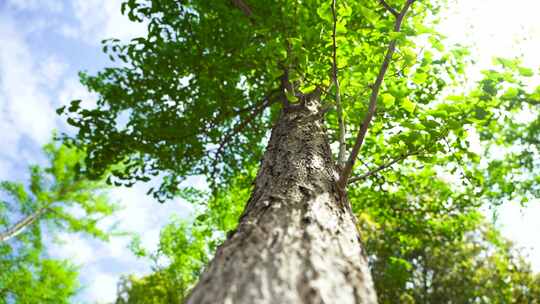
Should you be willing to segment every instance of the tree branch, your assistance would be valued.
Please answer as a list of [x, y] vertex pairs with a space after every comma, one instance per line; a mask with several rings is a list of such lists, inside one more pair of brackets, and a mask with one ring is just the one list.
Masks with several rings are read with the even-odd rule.
[[[378, 95], [381, 86], [386, 72], [392, 59], [397, 43], [397, 39], [393, 39], [388, 46], [384, 59], [371, 92], [369, 103], [368, 110], [356, 137], [354, 145], [347, 162], [341, 173], [340, 177], [338, 181], [338, 185], [343, 191], [345, 188], [352, 171], [352, 169], [357, 158], [362, 145], [370, 123], [375, 114]], [[396, 19], [394, 27], [394, 32], [399, 32], [404, 18], [408, 10], [415, 0], [408, 0], [405, 4]]]
[[39, 209], [33, 213], [20, 220], [15, 224], [0, 234], [0, 243], [5, 242], [16, 236], [22, 232], [25, 228], [29, 226], [35, 222], [45, 213], [49, 210], [47, 207], [44, 207]]
[[277, 92], [274, 90], [267, 94], [263, 99], [262, 103], [255, 107], [251, 113], [247, 117], [242, 120], [231, 130], [224, 135], [215, 153], [215, 157], [212, 163], [212, 173], [211, 171], [212, 180], [215, 180], [215, 176], [217, 171], [217, 166], [223, 152], [227, 145], [233, 137], [243, 130], [246, 127], [259, 115], [269, 106], [276, 102], [276, 99], [274, 95]]
[[364, 174], [359, 176], [353, 177], [352, 177], [348, 180], [348, 184], [349, 184], [366, 179], [366, 178], [375, 174], [392, 166], [398, 162], [402, 161], [410, 156], [418, 154], [418, 151], [415, 151], [415, 152], [404, 154], [397, 158], [372, 170], [371, 170]]
[[387, 10], [397, 18], [399, 16], [399, 12], [396, 10], [391, 6], [384, 0], [379, 0], [379, 1], [383, 7]]
[[282, 103], [284, 108], [288, 108], [290, 105], [290, 101], [288, 100], [287, 93], [293, 94], [294, 96], [294, 91], [292, 85], [289, 80], [288, 71], [285, 67], [282, 76], [280, 77], [281, 85], [280, 85], [282, 93]]
[[[280, 78], [281, 84], [281, 90], [282, 94], [281, 99], [284, 110], [293, 111], [301, 109], [305, 106], [304, 101], [307, 94], [295, 89], [295, 85], [290, 82], [289, 77], [289, 72], [288, 68], [283, 68], [283, 73]], [[292, 103], [288, 98], [288, 96], [294, 96], [299, 99], [299, 103]], [[317, 90], [321, 90], [319, 86], [317, 86]]]
[[341, 102], [340, 87], [337, 74], [337, 61], [336, 32], [337, 23], [336, 6], [336, 0], [332, 0], [332, 3], [333, 27], [332, 37], [333, 49], [332, 76], [335, 88], [336, 95], [335, 96], [337, 114], [338, 122], [339, 149], [337, 162], [341, 169], [345, 164], [345, 155], [346, 151], [345, 138], [345, 125], [343, 115], [343, 110]]
[[250, 7], [242, 0], [231, 0], [232, 4], [242, 11], [246, 17], [251, 18], [253, 14], [253, 13]]

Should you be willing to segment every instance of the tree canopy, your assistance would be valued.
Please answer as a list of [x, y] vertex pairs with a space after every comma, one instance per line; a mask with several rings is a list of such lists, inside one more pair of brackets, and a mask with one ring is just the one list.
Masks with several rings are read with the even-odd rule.
[[[298, 103], [303, 94], [319, 88], [325, 106], [325, 121], [330, 133], [330, 142], [351, 150], [358, 141], [356, 135], [366, 117], [372, 116], [371, 95], [389, 47], [395, 44], [384, 80], [377, 88], [376, 111], [361, 149], [360, 159], [374, 168], [388, 166], [406, 159], [457, 167], [470, 172], [481, 156], [469, 149], [470, 133], [473, 129], [480, 133], [481, 146], [497, 148], [501, 145], [534, 145], [535, 124], [512, 122], [512, 115], [533, 108], [538, 99], [538, 89], [527, 92], [523, 83], [534, 73], [514, 60], [498, 59], [494, 69], [485, 72], [485, 78], [474, 91], [461, 93], [457, 88], [464, 85], [464, 73], [469, 61], [467, 48], [460, 46], [446, 46], [443, 36], [435, 30], [437, 15], [445, 1], [415, 2], [402, 21], [401, 28], [395, 31], [397, 12], [403, 1], [379, 2], [338, 1], [333, 11], [332, 1], [279, 1], [269, 4], [265, 1], [228, 1], [213, 3], [205, 1], [125, 1], [122, 11], [135, 22], [148, 22], [148, 36], [136, 38], [126, 43], [113, 39], [103, 41], [103, 50], [120, 66], [107, 68], [94, 75], [81, 73], [81, 82], [98, 96], [97, 108], [88, 109], [75, 99], [69, 107], [58, 109], [78, 131], [77, 136], [65, 138], [87, 148], [88, 175], [95, 176], [118, 164], [112, 172], [111, 182], [128, 185], [157, 176], [162, 180], [161, 187], [149, 191], [162, 200], [178, 193], [180, 181], [189, 176], [204, 175], [212, 186], [226, 182], [260, 160], [268, 133], [283, 102]], [[499, 184], [490, 188], [492, 198], [501, 198], [516, 191], [534, 192], [533, 178], [526, 184], [505, 185], [503, 179], [511, 173], [510, 162], [502, 167], [494, 160], [488, 169], [474, 174], [475, 180]], [[530, 169], [536, 152], [524, 151], [511, 153]], [[370, 170], [355, 162], [352, 180], [363, 179]], [[339, 80], [339, 91], [334, 82], [333, 63], [336, 67], [335, 78]], [[340, 111], [344, 124], [339, 127]]]
[[[114, 39], [104, 41], [104, 51], [123, 64], [119, 67], [107, 68], [95, 75], [81, 74], [81, 82], [99, 96], [97, 108], [91, 109], [82, 108], [78, 100], [60, 111], [68, 115], [68, 122], [80, 130], [73, 140], [88, 149], [89, 174], [100, 174], [113, 164], [122, 163], [123, 167], [113, 172], [115, 182], [131, 184], [136, 180], [148, 180], [153, 175], [163, 174], [163, 185], [154, 193], [161, 198], [176, 192], [178, 181], [190, 175], [206, 175], [212, 185], [225, 181], [260, 159], [264, 147], [263, 143], [283, 101], [298, 103], [303, 94], [318, 88], [329, 111], [326, 116], [327, 127], [332, 130], [332, 143], [339, 139], [336, 117], [336, 92], [331, 73], [334, 56], [339, 72], [341, 110], [346, 123], [343, 132], [348, 148], [353, 146], [356, 131], [369, 111], [366, 103], [389, 44], [397, 44], [397, 51], [387, 72], [389, 76], [381, 88], [378, 112], [370, 131], [363, 153], [368, 159], [380, 145], [372, 145], [373, 139], [385, 134], [384, 145], [396, 155], [416, 152], [422, 145], [434, 152], [436, 146], [432, 144], [449, 132], [441, 126], [441, 121], [450, 117], [432, 117], [433, 105], [444, 88], [455, 83], [463, 66], [464, 49], [456, 48], [446, 52], [427, 15], [435, 14], [441, 5], [419, 2], [402, 22], [402, 29], [394, 32], [395, 16], [376, 1], [363, 2], [345, 1], [337, 4], [335, 23], [329, 1], [278, 1], [270, 5], [264, 1], [249, 3], [249, 10], [242, 9], [241, 1], [210, 3], [203, 1], [127, 1], [123, 7], [132, 21], [148, 21], [148, 36], [134, 39], [126, 44]], [[386, 131], [403, 125], [408, 132], [390, 134]], [[415, 125], [424, 126], [424, 132], [416, 129]], [[333, 39], [337, 46], [333, 57]]]

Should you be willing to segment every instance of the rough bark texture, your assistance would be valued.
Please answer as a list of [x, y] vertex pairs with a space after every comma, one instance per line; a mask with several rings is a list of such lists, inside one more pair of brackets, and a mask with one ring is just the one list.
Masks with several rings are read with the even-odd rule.
[[346, 197], [338, 189], [336, 181], [338, 177], [332, 158], [326, 134], [319, 113], [321, 103], [314, 99], [306, 101], [305, 109], [283, 112], [272, 133], [253, 191], [237, 229], [223, 244], [193, 290], [187, 303], [192, 304], [312, 303], [371, 304], [377, 303], [375, 292], [356, 226]]

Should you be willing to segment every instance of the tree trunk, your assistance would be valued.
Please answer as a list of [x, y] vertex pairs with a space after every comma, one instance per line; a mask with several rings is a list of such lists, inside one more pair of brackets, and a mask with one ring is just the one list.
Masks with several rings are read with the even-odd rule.
[[291, 111], [284, 110], [273, 131], [260, 169], [257, 176], [254, 189], [241, 218], [237, 229], [219, 248], [188, 299], [188, 304], [241, 304], [332, 303], [347, 304], [352, 303], [373, 304], [377, 303], [376, 297], [366, 258], [363, 253], [355, 219], [346, 196], [338, 190], [337, 183], [338, 174], [335, 167], [320, 113], [320, 103], [317, 98], [307, 96], [305, 107]]

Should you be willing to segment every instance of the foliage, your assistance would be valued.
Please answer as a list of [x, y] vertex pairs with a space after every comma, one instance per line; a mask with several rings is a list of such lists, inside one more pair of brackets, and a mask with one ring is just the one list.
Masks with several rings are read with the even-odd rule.
[[[536, 303], [540, 298], [540, 274], [534, 274], [518, 249], [500, 235], [493, 225], [487, 222], [479, 212], [477, 198], [453, 191], [452, 185], [440, 179], [434, 179], [430, 168], [417, 173], [404, 176], [400, 188], [376, 191], [358, 189], [351, 193], [351, 200], [359, 219], [359, 228], [365, 245], [380, 303]], [[168, 224], [162, 232], [159, 251], [150, 255], [153, 261], [162, 260], [166, 261], [152, 273], [142, 278], [127, 276], [121, 283], [117, 303], [175, 303], [183, 301], [219, 243], [226, 237], [224, 231], [235, 226], [222, 226], [211, 219], [219, 218], [223, 207], [230, 210], [226, 213], [239, 215], [249, 191], [240, 192], [233, 187], [219, 192], [226, 193], [214, 208], [203, 209], [194, 222], [177, 221]], [[205, 198], [201, 198], [200, 204], [204, 203]]]
[[[329, 1], [245, 1], [210, 3], [206, 1], [163, 1], [133, 0], [124, 3], [123, 10], [132, 20], [149, 22], [148, 35], [124, 43], [114, 39], [103, 41], [105, 52], [113, 59], [123, 63], [120, 67], [107, 68], [95, 75], [81, 74], [81, 82], [99, 97], [96, 108], [84, 108], [78, 99], [57, 111], [79, 130], [76, 136], [63, 138], [88, 149], [86, 175], [97, 176], [112, 168], [110, 183], [130, 185], [137, 181], [147, 181], [158, 175], [162, 178], [161, 187], [148, 191], [161, 200], [180, 194], [179, 181], [191, 175], [204, 175], [212, 187], [217, 187], [257, 164], [262, 155], [265, 139], [285, 99], [293, 102], [316, 87], [323, 91], [321, 97], [330, 110], [325, 115], [331, 144], [338, 145], [339, 131], [337, 120], [335, 88], [332, 84], [332, 28], [336, 26], [336, 56], [347, 147], [353, 147], [355, 134], [367, 113], [369, 96], [389, 42], [395, 40], [397, 47], [378, 95], [377, 110], [359, 156], [365, 164], [375, 167], [383, 166], [399, 159], [416, 159], [416, 165], [439, 164], [449, 171], [460, 171], [464, 182], [475, 184], [491, 203], [518, 197], [525, 202], [537, 194], [536, 178], [524, 175], [536, 168], [538, 122], [512, 119], [524, 111], [535, 117], [540, 92], [537, 88], [528, 93], [526, 88], [533, 71], [521, 65], [519, 60], [497, 59], [493, 69], [484, 72], [485, 77], [473, 91], [461, 93], [457, 88], [465, 83], [465, 70], [470, 60], [467, 49], [460, 46], [449, 46], [435, 29], [436, 16], [444, 1], [415, 2], [399, 33], [393, 31], [393, 15], [377, 1], [338, 1], [336, 25], [333, 20]], [[490, 162], [481, 164], [479, 152], [470, 150], [470, 133], [480, 132], [480, 141]], [[521, 147], [498, 159], [491, 157], [501, 147]], [[366, 173], [361, 163], [352, 168], [358, 177]], [[393, 8], [401, 7], [400, 1], [388, 1]], [[247, 8], [233, 3], [244, 3]], [[508, 183], [509, 179], [521, 181]]]
[[247, 175], [234, 178], [230, 186], [220, 188], [219, 195], [210, 197], [202, 193], [193, 192], [187, 197], [202, 208], [197, 214], [193, 221], [177, 219], [166, 225], [161, 232], [158, 252], [148, 253], [136, 240], [132, 247], [132, 251], [142, 257], [149, 259], [154, 264], [154, 272], [142, 278], [138, 278], [132, 275], [124, 276], [119, 285], [116, 304], [145, 303], [182, 303], [185, 299], [196, 282], [202, 270], [226, 235], [235, 228], [241, 213], [250, 193], [250, 188], [249, 184], [254, 175]]
[[[397, 227], [386, 227], [382, 229], [367, 218], [363, 220], [367, 251], [373, 253], [372, 269], [380, 303], [538, 303], [540, 296], [538, 285], [540, 276], [532, 272], [530, 266], [516, 249], [495, 230], [493, 226], [482, 221], [466, 232], [462, 237], [454, 239], [425, 238], [420, 234], [413, 235], [402, 231]], [[409, 244], [413, 239], [418, 244], [412, 248]]]
[[[136, 181], [146, 181], [158, 174], [164, 178], [161, 187], [150, 191], [160, 200], [177, 194], [179, 181], [190, 175], [205, 175], [211, 185], [216, 186], [241, 173], [261, 159], [264, 141], [284, 99], [297, 103], [301, 92], [309, 92], [317, 87], [323, 91], [322, 101], [332, 109], [325, 117], [334, 143], [338, 138], [330, 71], [332, 55], [331, 42], [333, 26], [329, 1], [260, 1], [248, 1], [250, 13], [236, 7], [233, 2], [181, 1], [139, 1], [126, 1], [123, 7], [125, 12], [132, 20], [149, 22], [148, 35], [125, 43], [113, 39], [104, 41], [104, 50], [113, 59], [122, 61], [121, 67], [107, 68], [95, 75], [81, 74], [81, 82], [99, 97], [96, 108], [84, 108], [79, 100], [59, 110], [78, 131], [77, 136], [65, 138], [88, 149], [88, 175], [100, 174], [115, 164], [124, 164], [113, 171], [112, 183], [132, 185]], [[353, 134], [367, 110], [366, 100], [389, 41], [396, 39], [398, 50], [381, 91], [381, 102], [363, 153], [368, 161], [379, 162], [383, 154], [389, 157], [421, 148], [433, 153], [443, 148], [436, 142], [449, 133], [444, 126], [449, 114], [439, 108], [444, 116], [432, 118], [427, 106], [436, 102], [444, 88], [455, 83], [463, 72], [466, 52], [463, 48], [445, 50], [428, 17], [438, 11], [440, 3], [418, 3], [409, 15], [400, 33], [393, 32], [393, 16], [376, 1], [366, 1], [339, 1], [337, 30], [339, 76], [342, 88], [341, 94], [348, 132], [345, 136], [349, 147], [353, 145]], [[284, 82], [292, 84], [292, 90], [284, 88]], [[388, 131], [403, 128], [398, 135]], [[392, 5], [399, 7], [398, 1], [392, 1]]]
[[449, 184], [434, 178], [428, 168], [419, 174], [406, 176], [399, 189], [375, 192], [367, 190], [358, 192], [353, 198], [353, 205], [359, 214], [359, 226], [365, 244], [380, 303], [537, 303], [540, 299], [539, 289], [537, 283], [540, 276], [533, 273], [521, 254], [510, 242], [502, 237], [492, 224], [487, 223], [478, 210], [478, 198], [452, 190]]
[[183, 303], [188, 289], [182, 282], [177, 282], [173, 280], [166, 274], [160, 271], [156, 271], [140, 279], [132, 275], [121, 277], [121, 278], [118, 284], [118, 296], [114, 304], [127, 304], [131, 303], [146, 304], [175, 303]]
[[50, 164], [46, 167], [30, 166], [30, 180], [27, 188], [23, 183], [8, 181], [0, 182], [0, 188], [4, 194], [0, 203], [0, 232], [3, 237], [0, 243], [0, 303], [70, 303], [69, 299], [78, 291], [77, 268], [69, 262], [49, 258], [43, 240], [44, 236], [53, 241], [58, 233], [72, 232], [83, 233], [106, 241], [111, 233], [99, 227], [99, 221], [110, 215], [117, 209], [116, 205], [109, 202], [104, 191], [107, 186], [101, 181], [90, 181], [79, 172], [84, 166], [84, 152], [53, 143], [49, 143], [43, 148]]
[[0, 275], [0, 303], [48, 303], [52, 304], [61, 303], [71, 303], [70, 298], [74, 296], [79, 289], [78, 276], [78, 271], [70, 262], [44, 258], [39, 256], [38, 252], [31, 252], [31, 249], [20, 249], [22, 253], [18, 253], [18, 257], [10, 256], [6, 256], [3, 251], [0, 260], [0, 268], [2, 272]]

